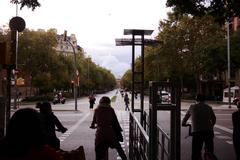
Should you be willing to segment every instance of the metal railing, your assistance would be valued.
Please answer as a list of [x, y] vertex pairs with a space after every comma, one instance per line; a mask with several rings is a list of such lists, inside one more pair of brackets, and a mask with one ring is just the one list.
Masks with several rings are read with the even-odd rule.
[[[150, 160], [149, 156], [149, 152], [151, 148], [149, 146], [149, 118], [148, 114], [144, 111], [143, 122], [143, 127], [140, 123], [136, 116], [131, 112], [130, 113], [130, 129], [131, 127], [130, 134], [130, 143], [129, 152], [130, 156], [128, 157], [132, 157], [131, 160]], [[157, 156], [158, 160], [169, 160], [170, 158], [170, 138], [168, 134], [158, 125], [157, 132], [158, 133], [156, 139], [158, 146], [158, 152]]]
[[[180, 107], [181, 109], [180, 100], [180, 94], [178, 86], [168, 82], [150, 82], [150, 86], [149, 91], [150, 91], [149, 104], [149, 113], [141, 112], [141, 117], [140, 115], [141, 124], [137, 117], [137, 112], [130, 111], [130, 119], [129, 156], [133, 160], [180, 160]], [[170, 132], [168, 135], [160, 126], [157, 119], [158, 111], [170, 111]], [[164, 92], [168, 91], [171, 97], [170, 101], [166, 103], [162, 100], [163, 96], [160, 94]]]
[[158, 125], [157, 131], [158, 135], [158, 147], [159, 151], [157, 156], [159, 160], [170, 160], [170, 149], [171, 151], [170, 144], [170, 138], [168, 134]]
[[147, 134], [147, 133], [142, 126], [135, 115], [130, 111], [130, 125], [129, 146], [129, 157], [131, 157], [131, 160], [150, 160], [148, 155], [149, 151], [149, 137]]

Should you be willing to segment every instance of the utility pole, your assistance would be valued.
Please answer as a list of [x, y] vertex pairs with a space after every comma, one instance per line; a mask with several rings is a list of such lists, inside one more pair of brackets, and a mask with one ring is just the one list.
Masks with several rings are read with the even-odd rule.
[[75, 48], [70, 40], [68, 40], [67, 35], [67, 31], [64, 31], [64, 41], [68, 42], [71, 46], [73, 50], [74, 56], [74, 93], [75, 107], [75, 111], [79, 110], [77, 108], [77, 83], [79, 82], [75, 82], [79, 80], [78, 79], [79, 73], [76, 66], [76, 55]]
[[[15, 68], [13, 74], [14, 72], [14, 88], [15, 92], [14, 97], [14, 101], [13, 108], [16, 109], [17, 109], [17, 100], [19, 91], [18, 90], [17, 84], [16, 84], [18, 76], [18, 32], [17, 30], [13, 31], [15, 32], [15, 37], [16, 35], [15, 40]], [[18, 15], [18, 3], [16, 3], [16, 18]]]
[[229, 28], [229, 21], [228, 19], [226, 23], [227, 27], [227, 51], [228, 65], [228, 71], [227, 75], [228, 81], [228, 98], [229, 108], [231, 108], [231, 95], [232, 97], [231, 90], [231, 85], [230, 81], [231, 77], [230, 70], [230, 35], [229, 31], [230, 33]]

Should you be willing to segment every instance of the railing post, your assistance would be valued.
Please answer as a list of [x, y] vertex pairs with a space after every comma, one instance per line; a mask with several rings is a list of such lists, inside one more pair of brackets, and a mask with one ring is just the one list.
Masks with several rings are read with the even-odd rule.
[[[180, 160], [180, 138], [181, 130], [180, 125], [181, 121], [180, 108], [181, 107], [180, 100], [180, 90], [178, 85], [168, 82], [150, 82], [149, 87], [150, 95], [149, 99], [149, 103], [150, 129], [149, 136], [150, 140], [149, 147], [149, 159], [152, 160], [159, 159], [158, 154], [159, 149], [157, 137], [158, 136], [157, 127], [158, 129], [157, 122], [157, 111], [163, 110], [167, 110], [170, 111], [170, 142], [167, 155], [169, 160]], [[170, 92], [171, 100], [171, 102], [162, 101], [164, 100], [162, 94], [165, 92]], [[164, 152], [165, 152], [165, 144], [161, 144], [162, 149], [160, 151], [162, 152], [160, 156], [161, 156], [161, 160], [166, 158], [163, 152]], [[164, 134], [164, 138], [168, 137], [168, 135], [161, 129], [162, 134]], [[160, 140], [159, 144], [160, 142], [164, 143]]]
[[150, 83], [150, 87], [149, 92], [150, 98], [149, 96], [150, 102], [149, 112], [150, 118], [150, 125], [149, 142], [149, 158], [150, 160], [154, 160], [157, 159], [158, 151], [158, 146], [157, 142], [155, 138], [157, 137], [157, 111], [156, 107], [157, 103], [157, 98], [155, 93], [157, 92], [157, 86], [156, 88], [155, 83]]

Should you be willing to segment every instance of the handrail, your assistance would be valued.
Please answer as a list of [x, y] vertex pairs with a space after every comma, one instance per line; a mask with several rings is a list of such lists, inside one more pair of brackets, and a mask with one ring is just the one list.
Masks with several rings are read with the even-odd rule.
[[170, 136], [165, 132], [164, 131], [160, 125], [158, 123], [158, 126], [157, 124], [158, 128], [167, 139], [170, 140]]
[[[130, 149], [129, 153], [133, 160], [143, 159], [144, 160], [150, 160], [149, 158], [148, 152], [150, 148], [149, 147], [149, 128], [148, 115], [145, 111], [144, 114], [144, 120], [143, 125], [145, 126], [142, 126], [137, 118], [131, 110], [130, 113], [130, 126], [131, 130], [130, 135]], [[156, 140], [159, 147], [158, 155], [157, 156], [159, 160], [170, 159], [170, 136], [165, 132], [164, 131], [160, 125], [158, 123], [157, 128], [157, 135]]]
[[131, 160], [150, 160], [149, 157], [148, 152], [149, 154], [149, 137], [147, 133], [142, 126], [137, 118], [131, 110], [130, 113], [130, 125], [129, 150], [129, 157], [131, 157]]
[[148, 143], [149, 143], [149, 137], [147, 133], [140, 123], [139, 121], [132, 111], [129, 112], [131, 116], [132, 116], [134, 120], [137, 124], [137, 125], [139, 128], [142, 134]]
[[[166, 156], [168, 160], [169, 158], [170, 160], [170, 137], [158, 123], [157, 126], [157, 134], [158, 132], [156, 139], [158, 142], [159, 150], [158, 155], [158, 159], [163, 160], [164, 160]], [[145, 126], [146, 126], [145, 130], [149, 131], [149, 128], [146, 128], [149, 127], [149, 124], [147, 120], [149, 119], [148, 113], [144, 112], [145, 119], [146, 121], [144, 122]], [[164, 145], [167, 144], [168, 146]], [[161, 137], [161, 138], [158, 137], [162, 136]]]

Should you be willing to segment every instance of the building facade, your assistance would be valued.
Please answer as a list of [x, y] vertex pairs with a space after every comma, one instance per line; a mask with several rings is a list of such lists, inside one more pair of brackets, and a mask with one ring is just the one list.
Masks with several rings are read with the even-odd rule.
[[66, 40], [64, 40], [64, 36], [63, 34], [61, 35], [57, 35], [57, 45], [56, 50], [58, 53], [63, 55], [66, 56], [69, 54], [73, 54], [73, 46], [76, 52], [78, 49], [77, 40], [75, 34], [71, 34], [71, 35], [66, 37]]

